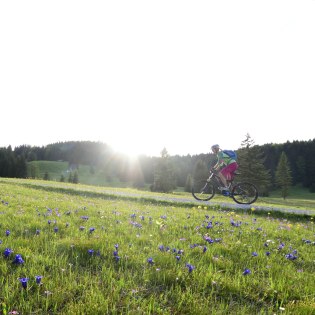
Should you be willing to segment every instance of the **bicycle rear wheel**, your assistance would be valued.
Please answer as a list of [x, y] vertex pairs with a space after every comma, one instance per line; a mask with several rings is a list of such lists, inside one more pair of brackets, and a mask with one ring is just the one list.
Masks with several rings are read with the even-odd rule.
[[251, 204], [255, 202], [257, 200], [258, 196], [258, 191], [255, 185], [252, 184], [247, 182], [242, 182], [244, 183], [239, 183], [234, 186], [232, 190], [231, 195], [234, 201], [239, 204]]
[[200, 180], [194, 181], [192, 188], [192, 194], [195, 199], [201, 201], [207, 201], [214, 197], [215, 191], [214, 185], [210, 182], [208, 182], [205, 178], [204, 180]]

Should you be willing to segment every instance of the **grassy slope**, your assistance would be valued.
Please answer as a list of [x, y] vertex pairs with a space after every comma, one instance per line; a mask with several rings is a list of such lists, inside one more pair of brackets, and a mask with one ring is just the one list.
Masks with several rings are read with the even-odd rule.
[[[37, 168], [37, 178], [44, 178], [45, 172], [48, 172], [50, 180], [55, 181], [60, 181], [61, 176], [62, 174], [67, 182], [69, 177], [71, 171], [70, 171], [68, 162], [54, 161], [34, 161], [28, 163], [28, 175], [30, 178], [30, 166], [33, 165]], [[84, 165], [80, 165], [78, 169], [78, 174], [80, 183], [90, 185], [101, 185], [99, 186], [110, 185], [116, 186], [119, 184], [114, 180], [110, 182], [106, 180], [104, 175], [100, 169], [96, 169], [93, 175], [91, 172], [90, 166]]]
[[[314, 246], [302, 240], [315, 241], [313, 220], [301, 218], [300, 222], [257, 217], [254, 212], [249, 215], [227, 211], [153, 204], [149, 202], [128, 201], [121, 199], [104, 199], [99, 193], [105, 188], [46, 181], [0, 179], [0, 202], [2, 252], [7, 247], [15, 251], [10, 257], [0, 256], [0, 313], [6, 314], [13, 310], [23, 314], [196, 314], [311, 314], [315, 307], [314, 287]], [[21, 254], [25, 261], [23, 265], [12, 264], [15, 254]], [[22, 289], [18, 279], [22, 277], [29, 277], [28, 289]], [[116, 193], [137, 192], [130, 189], [111, 189]], [[35, 284], [35, 275], [43, 276], [42, 285]], [[209, 243], [203, 238], [208, 235], [219, 242]], [[292, 252], [298, 257], [295, 261], [284, 256]], [[114, 257], [115, 243], [118, 247], [119, 262]], [[185, 263], [193, 264], [194, 268], [190, 273]], [[160, 245], [169, 246], [170, 250], [160, 250]], [[101, 255], [91, 255], [87, 251], [91, 249]], [[252, 271], [244, 277], [243, 272], [247, 268]], [[10, 230], [11, 234], [5, 237], [5, 230]], [[148, 263], [148, 257], [153, 259], [153, 265]], [[210, 220], [213, 226], [205, 228]], [[89, 232], [90, 227], [96, 228], [93, 233]], [[184, 252], [174, 253], [173, 248]], [[141, 223], [141, 229], [134, 224]], [[152, 196], [162, 196], [151, 192]], [[238, 223], [232, 227], [231, 221]], [[36, 235], [37, 228], [41, 232]]]
[[[290, 194], [287, 199], [283, 200], [280, 196], [280, 192], [275, 191], [271, 193], [270, 197], [260, 197], [254, 206], [281, 207], [295, 209], [315, 210], [315, 194], [311, 193], [307, 190], [300, 187], [293, 187], [290, 192]], [[80, 165], [78, 170], [80, 183], [86, 185], [91, 185], [102, 186], [99, 191], [106, 192], [104, 191], [110, 192], [114, 189], [116, 193], [119, 192], [119, 186], [123, 187], [129, 184], [116, 181], [107, 182], [101, 171], [96, 169], [94, 174], [91, 174], [89, 166]], [[39, 171], [39, 178], [43, 178], [46, 171], [48, 172], [51, 180], [59, 182], [61, 174], [63, 174], [67, 180], [69, 176], [68, 166], [68, 162], [40, 161], [33, 161], [32, 164], [36, 165]], [[183, 192], [179, 189], [172, 194], [166, 194], [167, 196], [192, 199], [190, 193]], [[148, 191], [144, 193], [134, 189], [122, 189], [120, 193], [141, 194], [156, 196], [156, 194]], [[216, 195], [213, 201], [218, 202], [227, 202], [227, 199]]]

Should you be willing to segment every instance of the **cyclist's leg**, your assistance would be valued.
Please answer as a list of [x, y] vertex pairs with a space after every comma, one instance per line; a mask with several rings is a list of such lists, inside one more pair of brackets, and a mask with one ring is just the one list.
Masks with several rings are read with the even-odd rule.
[[232, 163], [223, 168], [220, 173], [224, 179], [224, 180], [220, 177], [221, 178], [223, 183], [224, 183], [225, 187], [228, 187], [228, 182], [230, 182], [232, 180], [233, 174], [236, 170], [238, 168], [238, 164], [235, 162], [233, 163]]
[[222, 183], [224, 187], [227, 187], [227, 182], [226, 178], [223, 174], [222, 171], [226, 168], [223, 168], [218, 174]]

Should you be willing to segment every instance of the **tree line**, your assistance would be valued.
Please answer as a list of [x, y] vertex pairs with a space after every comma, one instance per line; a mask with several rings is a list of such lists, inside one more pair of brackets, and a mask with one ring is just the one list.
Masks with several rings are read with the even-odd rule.
[[[132, 162], [124, 155], [113, 151], [111, 147], [102, 142], [82, 141], [73, 141], [71, 142], [60, 142], [40, 147], [36, 146], [22, 145], [14, 148], [10, 146], [6, 148], [0, 148], [0, 177], [15, 177], [24, 178], [28, 177], [27, 168], [28, 162], [41, 160], [54, 161], [67, 161], [72, 169], [81, 164], [90, 165], [91, 173], [96, 169], [101, 169], [107, 181], [116, 178], [123, 182], [131, 182], [134, 187], [140, 188], [149, 183], [152, 191], [172, 191], [178, 186], [190, 190], [191, 181], [197, 176], [204, 176], [208, 173], [209, 169], [216, 161], [216, 157], [210, 153], [204, 153], [196, 155], [170, 156], [165, 147], [161, 152], [161, 157], [139, 156], [137, 160]], [[283, 144], [267, 144], [260, 146], [256, 145], [250, 135], [246, 135], [244, 140], [237, 149], [240, 175], [240, 179], [255, 183], [259, 188], [261, 194], [266, 195], [280, 185], [279, 174], [279, 164], [282, 157], [282, 167], [287, 174], [287, 182], [293, 185], [299, 184], [315, 193], [315, 166], [313, 162], [315, 155], [315, 140], [287, 142]]]

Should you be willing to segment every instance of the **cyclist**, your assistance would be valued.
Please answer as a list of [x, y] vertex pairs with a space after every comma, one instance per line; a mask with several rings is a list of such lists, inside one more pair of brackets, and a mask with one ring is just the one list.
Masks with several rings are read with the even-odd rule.
[[212, 145], [211, 149], [214, 154], [216, 154], [218, 160], [216, 164], [213, 166], [213, 170], [218, 171], [219, 171], [218, 174], [224, 186], [220, 188], [223, 191], [228, 191], [229, 189], [227, 182], [227, 180], [231, 180], [234, 172], [236, 171], [238, 167], [238, 163], [232, 158], [221, 150], [218, 144], [214, 144], [216, 145]]

